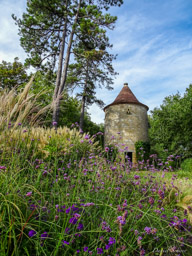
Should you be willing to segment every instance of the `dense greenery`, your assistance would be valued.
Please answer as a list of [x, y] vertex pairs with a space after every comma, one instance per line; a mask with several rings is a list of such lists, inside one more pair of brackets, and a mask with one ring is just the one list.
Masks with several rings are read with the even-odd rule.
[[164, 99], [163, 103], [159, 108], [155, 108], [152, 112], [150, 119], [149, 117], [151, 127], [149, 131], [150, 138], [152, 150], [158, 153], [161, 158], [166, 158], [168, 152], [174, 154], [182, 155], [183, 158], [187, 158], [192, 156], [192, 140], [191, 142], [192, 134], [192, 85], [189, 86], [182, 97], [179, 93], [169, 96]]
[[138, 141], [135, 143], [136, 157], [138, 161], [145, 160], [145, 161], [149, 159], [150, 153], [150, 144], [151, 143], [142, 141]]
[[27, 70], [25, 66], [20, 62], [18, 57], [16, 57], [12, 63], [4, 61], [0, 64], [0, 88], [3, 89], [11, 89], [15, 87], [15, 86], [19, 86], [23, 85], [27, 82], [29, 81], [29, 76], [26, 71]]

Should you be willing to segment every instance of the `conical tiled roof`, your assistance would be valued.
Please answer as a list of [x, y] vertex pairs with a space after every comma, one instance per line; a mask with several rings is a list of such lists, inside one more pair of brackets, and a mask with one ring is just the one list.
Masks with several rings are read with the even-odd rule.
[[133, 93], [128, 86], [127, 82], [126, 84], [125, 82], [124, 86], [117, 97], [116, 98], [113, 103], [110, 104], [105, 107], [104, 110], [110, 106], [114, 105], [123, 104], [134, 104], [141, 105], [147, 108], [148, 111], [149, 107], [139, 102]]

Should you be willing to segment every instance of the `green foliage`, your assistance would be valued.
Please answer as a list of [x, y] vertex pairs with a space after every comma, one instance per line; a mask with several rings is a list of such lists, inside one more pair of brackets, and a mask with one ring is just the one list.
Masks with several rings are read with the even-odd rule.
[[181, 164], [181, 167], [182, 171], [186, 172], [187, 173], [192, 173], [192, 158], [187, 158], [189, 159], [185, 159]]
[[12, 63], [4, 61], [0, 64], [0, 88], [3, 89], [11, 89], [17, 86], [21, 86], [28, 82], [30, 77], [26, 72], [27, 68], [20, 62], [18, 57], [16, 57], [15, 59], [14, 57], [14, 62]]
[[141, 141], [137, 141], [135, 144], [136, 153], [136, 157], [138, 161], [147, 160], [149, 159], [150, 151], [150, 143], [148, 142]]
[[161, 158], [165, 154], [164, 150], [166, 150], [167, 154], [178, 154], [185, 158], [192, 156], [192, 145], [191, 141], [192, 133], [192, 117], [191, 113], [192, 109], [192, 84], [186, 90], [183, 97], [178, 93], [175, 95], [169, 96], [164, 99], [163, 103], [159, 108], [155, 108], [152, 112], [152, 116], [149, 118], [150, 124], [149, 134], [152, 148], [152, 151], [156, 151]]

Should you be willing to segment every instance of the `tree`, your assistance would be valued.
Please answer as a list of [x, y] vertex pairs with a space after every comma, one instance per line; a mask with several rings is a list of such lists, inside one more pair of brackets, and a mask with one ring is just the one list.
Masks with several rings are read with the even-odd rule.
[[183, 97], [178, 93], [174, 95], [169, 96], [164, 99], [163, 103], [160, 108], [156, 108], [152, 111], [152, 115], [149, 120], [150, 120], [150, 124], [151, 128], [150, 127], [149, 133], [151, 141], [152, 148], [158, 152], [162, 156], [166, 157], [166, 153], [167, 149], [169, 153], [182, 155], [184, 158], [192, 156], [192, 139], [191, 141], [192, 135], [192, 117], [191, 113], [192, 109], [192, 85], [187, 88]]
[[63, 92], [66, 86], [67, 71], [74, 42], [81, 40], [81, 38], [76, 33], [85, 21], [91, 25], [92, 29], [96, 29], [98, 27], [110, 27], [111, 20], [114, 18], [107, 14], [102, 14], [103, 9], [109, 9], [110, 6], [120, 6], [123, 2], [123, 0], [49, 0], [45, 1], [39, 0], [27, 0], [27, 13], [24, 13], [22, 19], [19, 19], [13, 15], [13, 17], [19, 27], [20, 40], [22, 46], [29, 56], [27, 63], [39, 68], [49, 68], [58, 70], [53, 98], [54, 105], [53, 116], [53, 122], [57, 123], [59, 116], [59, 107]]
[[[80, 129], [83, 130], [84, 114], [86, 107], [95, 103], [99, 105], [100, 107], [104, 107], [104, 102], [96, 97], [96, 88], [98, 87], [102, 88], [104, 86], [109, 90], [114, 89], [109, 85], [113, 84], [112, 76], [117, 74], [114, 70], [112, 65], [112, 61], [116, 56], [109, 54], [107, 50], [113, 46], [109, 44], [109, 40], [106, 35], [106, 31], [102, 29], [92, 30], [90, 32], [90, 24], [88, 27], [85, 23], [83, 27], [84, 31], [81, 35], [82, 35], [81, 41], [75, 45], [74, 50], [75, 59], [76, 63], [69, 65], [69, 70], [68, 75], [67, 84], [74, 85], [82, 87], [82, 92], [77, 95], [81, 97], [81, 108], [80, 125]], [[114, 23], [116, 19], [114, 16], [113, 23], [111, 20], [111, 27]]]
[[11, 90], [13, 87], [22, 85], [28, 82], [30, 77], [26, 72], [27, 68], [20, 62], [18, 57], [14, 58], [14, 63], [3, 61], [0, 65], [0, 88], [4, 89], [8, 88], [7, 89]]

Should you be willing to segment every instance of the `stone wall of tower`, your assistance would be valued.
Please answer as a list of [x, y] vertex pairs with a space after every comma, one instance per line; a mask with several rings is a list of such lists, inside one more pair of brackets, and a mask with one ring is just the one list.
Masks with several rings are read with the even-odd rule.
[[136, 161], [135, 144], [138, 141], [148, 141], [148, 125], [147, 110], [145, 106], [134, 104], [119, 104], [117, 105], [112, 105], [105, 109], [105, 145], [114, 144], [126, 144], [121, 147], [123, 148], [127, 146], [129, 152], [133, 152], [133, 163], [137, 162]]

